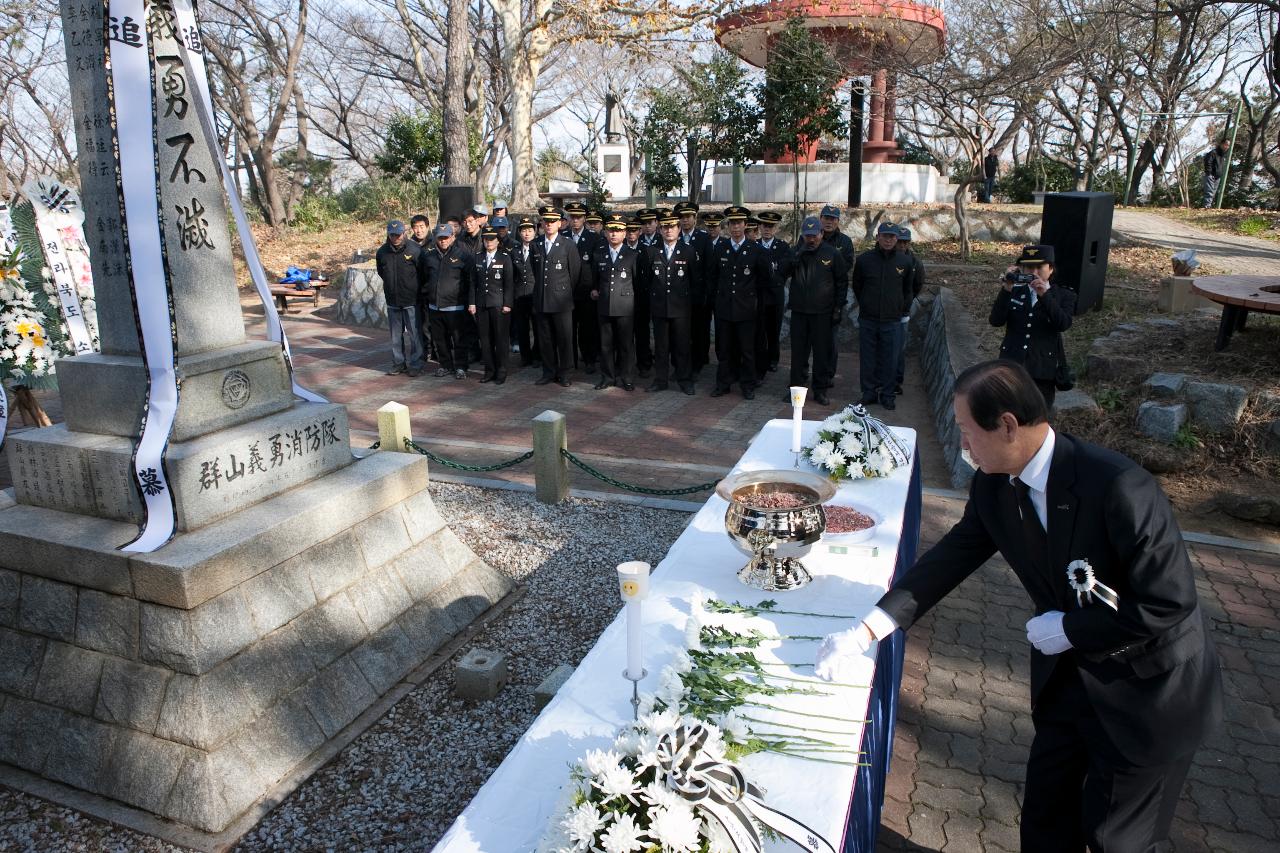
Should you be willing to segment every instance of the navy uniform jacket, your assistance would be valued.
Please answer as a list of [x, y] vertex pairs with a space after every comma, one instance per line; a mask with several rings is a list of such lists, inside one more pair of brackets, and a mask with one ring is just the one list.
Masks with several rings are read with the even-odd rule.
[[[1154, 478], [1128, 457], [1058, 432], [1047, 482], [1047, 555], [1033, 555], [1021, 524], [1016, 494], [1008, 476], [976, 473], [962, 519], [899, 579], [877, 605], [906, 629], [999, 550], [1031, 597], [1036, 615], [1053, 610], [1064, 612], [1063, 631], [1074, 648], [1061, 655], [1047, 656], [1031, 648], [1031, 702], [1035, 705], [1055, 666], [1074, 664], [1104, 732], [1123, 757], [1137, 766], [1163, 764], [1189, 754], [1222, 718], [1220, 666], [1198, 600], [1195, 575], [1170, 504]], [[1118, 611], [1096, 599], [1079, 604], [1067, 578], [1068, 563], [1086, 559], [1099, 581], [1118, 593]]]
[[715, 245], [709, 266], [713, 274], [708, 284], [710, 301], [714, 308], [715, 317], [719, 320], [740, 321], [756, 319], [759, 294], [771, 286], [773, 271], [769, 254], [755, 241], [746, 238], [738, 249], [734, 251], [731, 239], [723, 239]]
[[[583, 265], [588, 265], [592, 263], [591, 257], [596, 247], [606, 245], [605, 239], [602, 235], [584, 228], [575, 244]], [[573, 245], [574, 239], [566, 227], [562, 232], [565, 237]], [[589, 294], [585, 295], [580, 294], [577, 298], [589, 298]]]
[[791, 277], [789, 307], [793, 313], [810, 314], [833, 314], [843, 308], [847, 299], [847, 272], [842, 255], [830, 242], [823, 242], [811, 250], [806, 243], [801, 243], [792, 255], [790, 263]]
[[685, 318], [690, 317], [692, 305], [702, 303], [701, 260], [694, 246], [678, 241], [674, 246], [670, 262], [666, 257], [665, 246], [661, 244], [647, 248], [643, 272], [646, 276], [651, 316], [656, 319]]
[[787, 242], [775, 237], [769, 247], [765, 247], [763, 240], [759, 241], [760, 245], [769, 255], [773, 272], [773, 281], [764, 295], [763, 304], [782, 306], [785, 302], [785, 283], [790, 274], [789, 266], [792, 256], [791, 248]]
[[545, 237], [535, 239], [531, 256], [531, 265], [534, 273], [533, 308], [538, 313], [557, 313], [572, 310], [576, 291], [589, 290], [589, 272], [584, 273], [581, 258], [571, 240], [558, 233], [548, 253]]
[[492, 263], [488, 262], [487, 254], [476, 257], [476, 285], [473, 291], [472, 303], [478, 308], [513, 308], [515, 293], [515, 262], [506, 251], [500, 249], [495, 253]]
[[537, 239], [528, 245], [529, 257], [525, 258], [525, 247], [523, 243], [517, 240], [513, 245], [509, 253], [514, 265], [514, 278], [515, 294], [517, 298], [531, 296], [534, 286], [534, 277], [532, 265], [532, 257]]
[[1059, 365], [1065, 363], [1066, 358], [1059, 334], [1071, 327], [1077, 297], [1074, 291], [1064, 287], [1051, 285], [1044, 295], [1036, 299], [1036, 304], [1031, 306], [1031, 287], [1014, 287], [1012, 292], [1001, 288], [993, 305], [989, 320], [994, 327], [1005, 326], [1006, 330], [1000, 351], [1001, 358], [1022, 363], [1032, 377], [1039, 380], [1051, 380], [1056, 377]]
[[[706, 304], [706, 290], [709, 277], [709, 264], [712, 251], [712, 243], [710, 235], [705, 229], [695, 228], [688, 237], [687, 244], [694, 249], [700, 266], [698, 278], [698, 290], [692, 294], [695, 304]], [[686, 243], [686, 237], [682, 231], [677, 239], [681, 243]], [[661, 246], [661, 241], [657, 244]]]
[[858, 302], [860, 319], [895, 322], [909, 312], [913, 296], [909, 265], [904, 255], [896, 251], [883, 252], [877, 245], [857, 256], [851, 280], [852, 287]]
[[831, 244], [839, 251], [851, 276], [854, 271], [855, 265], [855, 248], [853, 240], [841, 230], [837, 230], [829, 235], [824, 231], [823, 236], [824, 242]]
[[376, 252], [375, 265], [383, 286], [385, 302], [392, 307], [407, 308], [416, 307], [426, 275], [423, 251], [410, 239], [406, 239], [398, 249], [391, 246], [390, 242], [385, 242]]
[[441, 309], [469, 305], [474, 278], [474, 257], [455, 241], [443, 254], [438, 249], [428, 253], [426, 258], [427, 276], [425, 303]]
[[607, 243], [595, 248], [591, 256], [593, 281], [593, 289], [597, 294], [598, 313], [601, 318], [634, 316], [640, 275], [639, 265], [640, 253], [625, 246], [619, 247], [617, 262], [612, 261], [610, 248]]

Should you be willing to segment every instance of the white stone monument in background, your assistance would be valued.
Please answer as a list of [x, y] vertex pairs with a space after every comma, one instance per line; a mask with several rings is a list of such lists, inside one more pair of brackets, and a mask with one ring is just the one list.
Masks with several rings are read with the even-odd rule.
[[[102, 350], [57, 363], [66, 423], [12, 437], [8, 446], [15, 491], [0, 510], [0, 763], [24, 772], [3, 775], [11, 786], [41, 779], [100, 795], [207, 832], [220, 832], [444, 643], [512, 589], [510, 581], [479, 560], [447, 527], [431, 502], [426, 459], [390, 449], [353, 459], [343, 406], [298, 400], [280, 342], [247, 339], [233, 267], [222, 178], [197, 115], [194, 86], [177, 39], [199, 52], [199, 32], [177, 25], [170, 1], [121, 3], [61, 1], [88, 240], [92, 255]], [[177, 532], [167, 544], [147, 552], [121, 550], [137, 536], [154, 482], [134, 476], [134, 457], [160, 374], [146, 359], [138, 302], [140, 246], [159, 238], [168, 282], [178, 401], [162, 462]], [[125, 226], [124, 199], [137, 183], [120, 182], [118, 110], [150, 104], [157, 157], [145, 163], [160, 211], [156, 231]], [[108, 91], [107, 48], [116, 67], [128, 60], [149, 63], [155, 91]]]

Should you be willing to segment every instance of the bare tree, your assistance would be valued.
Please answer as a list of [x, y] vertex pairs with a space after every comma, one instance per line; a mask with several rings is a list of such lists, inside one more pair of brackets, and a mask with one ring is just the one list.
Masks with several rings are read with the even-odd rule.
[[76, 160], [74, 130], [67, 93], [66, 69], [59, 13], [56, 2], [38, 0], [34, 2], [0, 2], [0, 197], [8, 197], [29, 179], [41, 174], [52, 174], [65, 178], [73, 175]]

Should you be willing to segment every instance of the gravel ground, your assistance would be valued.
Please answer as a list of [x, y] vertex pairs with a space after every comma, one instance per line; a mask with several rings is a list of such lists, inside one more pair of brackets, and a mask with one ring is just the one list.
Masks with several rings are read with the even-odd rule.
[[[618, 611], [615, 564], [632, 558], [658, 564], [690, 519], [689, 514], [575, 499], [555, 508], [537, 503], [531, 494], [435, 483], [430, 486], [441, 512], [461, 538], [493, 567], [529, 587], [524, 596], [276, 809], [242, 839], [236, 851], [401, 851], [430, 849], [535, 718], [532, 691], [559, 664], [577, 665]], [[0, 786], [0, 851], [179, 851], [176, 847]], [[472, 705], [452, 697], [454, 661], [476, 646], [504, 651], [511, 671], [510, 683], [496, 699]]]

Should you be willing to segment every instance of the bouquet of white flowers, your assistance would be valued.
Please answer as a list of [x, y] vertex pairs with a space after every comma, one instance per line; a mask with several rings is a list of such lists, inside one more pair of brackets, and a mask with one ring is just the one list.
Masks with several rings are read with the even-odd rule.
[[804, 448], [804, 454], [808, 461], [827, 473], [832, 480], [857, 479], [888, 476], [895, 468], [909, 464], [910, 460], [906, 445], [882, 422], [869, 416], [866, 409], [860, 404], [854, 404], [822, 421], [814, 445]]

